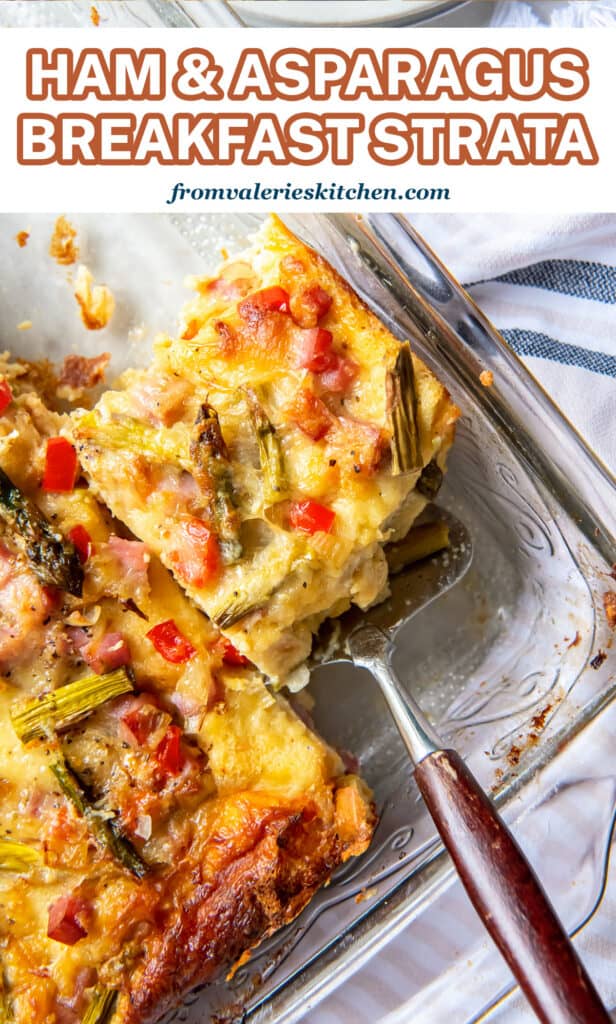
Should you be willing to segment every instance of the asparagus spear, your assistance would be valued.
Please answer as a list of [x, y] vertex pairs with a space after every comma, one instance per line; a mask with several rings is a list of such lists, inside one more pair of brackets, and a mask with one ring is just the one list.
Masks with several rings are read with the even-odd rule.
[[99, 844], [109, 850], [114, 857], [136, 877], [143, 878], [149, 869], [132, 845], [121, 833], [116, 820], [107, 818], [104, 813], [95, 809], [83, 784], [64, 759], [60, 759], [50, 767], [64, 794], [73, 804], [80, 815], [86, 819]]
[[414, 383], [414, 374], [411, 351], [408, 342], [404, 342], [400, 347], [394, 368], [390, 375], [391, 396], [392, 466], [393, 475], [399, 475], [416, 470], [421, 467], [420, 440], [416, 414], [417, 404]]
[[212, 614], [212, 620], [219, 628], [224, 629], [230, 627], [253, 612], [265, 606], [272, 594], [252, 596], [244, 595], [239, 595], [227, 605], [217, 613]]
[[42, 863], [42, 857], [40, 851], [33, 847], [19, 841], [13, 840], [4, 837], [0, 839], [0, 870], [16, 871], [23, 872], [34, 866], [38, 865]]
[[83, 572], [78, 555], [73, 545], [56, 532], [40, 510], [10, 479], [4, 471], [0, 468], [0, 517], [11, 532], [12, 541], [28, 560], [34, 573], [43, 584], [58, 587], [76, 597], [82, 596]]
[[234, 503], [232, 475], [228, 450], [223, 437], [217, 412], [208, 402], [204, 402], [201, 406], [195, 425], [190, 451], [194, 466], [193, 473], [213, 510], [218, 529], [219, 540], [225, 562], [230, 563], [238, 561], [242, 555], [242, 546], [239, 539], [240, 522]]
[[82, 1024], [106, 1024], [111, 1018], [115, 1009], [118, 993], [114, 990], [102, 987], [98, 987], [94, 993], [92, 1001], [85, 1015], [82, 1020]]
[[191, 472], [193, 467], [189, 452], [182, 444], [176, 433], [168, 429], [152, 427], [134, 418], [124, 417], [120, 420], [105, 420], [95, 410], [73, 416], [74, 432], [78, 440], [91, 440], [103, 447], [114, 450], [129, 451], [147, 456], [155, 461], [173, 463]]
[[267, 416], [259, 400], [258, 394], [252, 389], [246, 389], [250, 417], [255, 431], [263, 476], [263, 496], [266, 504], [273, 504], [279, 501], [284, 497], [287, 484], [284, 463], [284, 458], [279, 438], [273, 425]]
[[13, 726], [19, 738], [25, 743], [35, 738], [45, 738], [51, 729], [61, 730], [115, 697], [134, 691], [134, 682], [124, 667], [102, 675], [92, 674], [76, 680], [24, 703], [11, 708], [10, 713]]
[[433, 500], [439, 491], [443, 481], [443, 473], [434, 458], [422, 470], [416, 485], [416, 490], [429, 499]]

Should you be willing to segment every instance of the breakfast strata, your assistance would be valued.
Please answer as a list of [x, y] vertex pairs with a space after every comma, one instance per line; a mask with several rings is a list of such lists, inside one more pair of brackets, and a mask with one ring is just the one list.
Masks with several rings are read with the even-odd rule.
[[302, 663], [309, 652], [314, 632], [325, 618], [341, 614], [352, 602], [365, 609], [388, 591], [384, 543], [404, 535], [439, 487], [458, 412], [444, 388], [405, 343], [398, 342], [326, 261], [294, 237], [276, 217], [269, 218], [248, 252], [223, 264], [216, 276], [195, 280], [196, 295], [186, 308], [179, 338], [159, 338], [150, 369], [125, 373], [119, 389], [106, 392], [94, 410], [73, 415], [71, 431], [85, 474], [95, 492], [171, 571], [182, 586], [239, 651], [274, 681], [298, 687], [308, 677]]
[[[186, 597], [153, 552], [159, 550], [204, 606], [213, 600], [210, 575], [222, 581], [245, 563], [246, 585], [254, 586], [259, 532], [269, 528], [263, 501], [247, 514], [263, 483], [251, 460], [240, 478], [238, 447], [246, 443], [239, 413], [220, 403], [220, 418], [229, 440], [223, 443], [213, 403], [222, 392], [203, 388], [196, 399], [194, 378], [133, 374], [129, 390], [100, 405], [100, 425], [124, 432], [126, 446], [86, 450], [99, 488], [148, 541], [135, 540], [110, 516], [83, 481], [76, 450], [63, 434], [66, 419], [50, 409], [54, 383], [33, 366], [0, 364], [0, 1018], [21, 1024], [98, 1024], [109, 1021], [137, 1024], [156, 1020], [188, 992], [297, 915], [338, 864], [366, 848], [374, 828], [370, 793], [282, 697], [271, 695], [259, 673]], [[159, 357], [171, 359], [174, 349], [162, 346]], [[184, 411], [199, 424], [190, 433]], [[164, 446], [149, 452], [152, 435]]]

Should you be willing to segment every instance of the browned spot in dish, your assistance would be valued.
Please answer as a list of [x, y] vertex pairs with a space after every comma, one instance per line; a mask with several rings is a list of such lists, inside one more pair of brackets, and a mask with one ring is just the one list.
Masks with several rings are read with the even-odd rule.
[[616, 628], [616, 593], [612, 591], [609, 591], [603, 594], [603, 603], [607, 621], [610, 628], [612, 629]]

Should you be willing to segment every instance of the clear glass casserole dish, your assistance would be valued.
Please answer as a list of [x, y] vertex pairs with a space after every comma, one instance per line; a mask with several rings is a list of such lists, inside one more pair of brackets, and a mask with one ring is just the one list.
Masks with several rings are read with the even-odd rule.
[[[100, 18], [100, 27], [140, 27], [283, 26], [356, 25], [388, 26], [429, 24], [453, 17], [455, 24], [486, 24], [492, 15], [492, 0], [379, 0], [376, 4], [371, 0], [308, 0], [304, 3], [297, 0], [100, 0], [94, 6]], [[77, 0], [39, 0], [35, 5], [29, 0], [0, 0], [0, 25], [92, 26], [92, 6]]]
[[[463, 413], [441, 502], [463, 520], [473, 535], [474, 563], [463, 581], [411, 620], [397, 635], [397, 671], [506, 812], [514, 795], [519, 812], [531, 788], [536, 802], [542, 767], [558, 765], [559, 750], [614, 696], [616, 658], [602, 606], [602, 593], [614, 588], [614, 482], [489, 323], [406, 222], [392, 215], [364, 215], [360, 217], [313, 215], [285, 219], [330, 260], [400, 338], [406, 337], [448, 386]], [[233, 977], [194, 994], [173, 1019], [196, 1024], [204, 1019], [294, 1022], [422, 910], [451, 882], [451, 870], [415, 789], [404, 750], [374, 683], [361, 671], [340, 665], [316, 670], [311, 686], [317, 699], [317, 726], [330, 742], [356, 753], [376, 796], [381, 818], [372, 848], [360, 861], [344, 867], [294, 924], [265, 943]], [[221, 216], [80, 215], [73, 219], [80, 232], [83, 260], [115, 291], [119, 310], [105, 335], [88, 334], [80, 327], [65, 270], [52, 264], [47, 254], [52, 216], [3, 215], [0, 254], [0, 321], [4, 346], [19, 355], [56, 358], [75, 349], [89, 355], [106, 348], [113, 353], [112, 372], [147, 360], [154, 331], [171, 328], [182, 299], [182, 277], [214, 267], [223, 246], [231, 253], [259, 223], [257, 217]], [[15, 233], [30, 228], [29, 246], [16, 253]], [[495, 375], [492, 388], [482, 387], [478, 374], [487, 368]], [[26, 319], [33, 322], [30, 331], [16, 329]]]

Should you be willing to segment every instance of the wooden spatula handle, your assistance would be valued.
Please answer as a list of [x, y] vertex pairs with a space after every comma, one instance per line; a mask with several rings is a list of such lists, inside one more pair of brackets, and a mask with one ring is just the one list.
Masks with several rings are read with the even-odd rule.
[[539, 881], [492, 804], [458, 754], [452, 750], [439, 750], [423, 759], [414, 770], [417, 783], [472, 902], [517, 979], [539, 1019], [546, 1024], [609, 1024], [610, 1019], [568, 936], [559, 921]]

